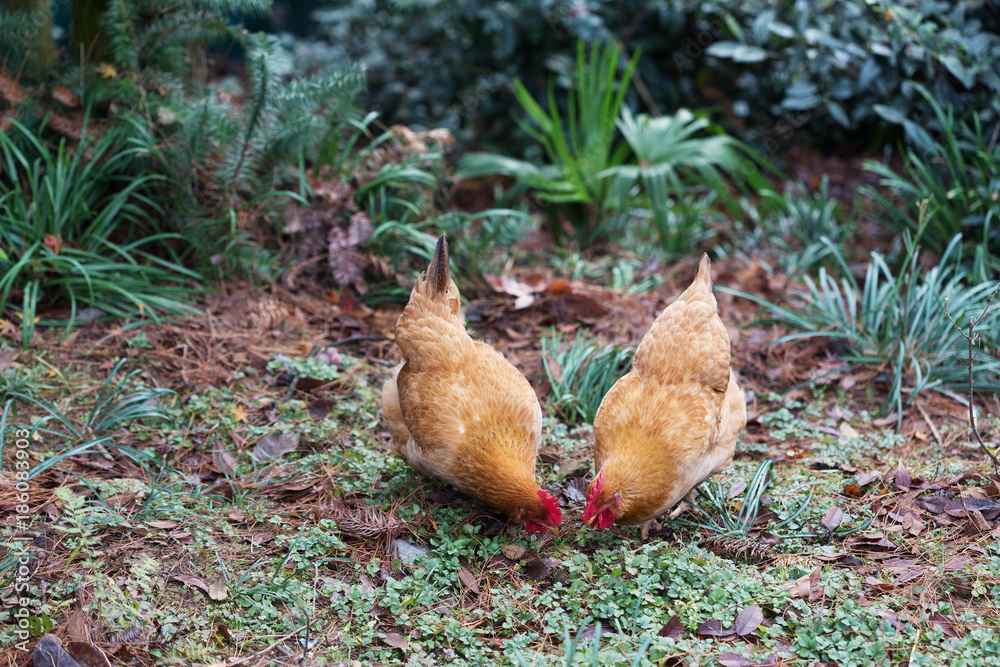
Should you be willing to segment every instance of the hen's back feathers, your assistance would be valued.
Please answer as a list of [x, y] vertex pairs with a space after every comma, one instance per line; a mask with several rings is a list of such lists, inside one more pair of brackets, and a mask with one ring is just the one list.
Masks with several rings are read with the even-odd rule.
[[717, 313], [717, 303], [711, 278], [709, 257], [705, 253], [700, 262], [697, 277], [675, 302], [667, 307], [655, 321], [640, 343], [633, 361], [633, 369], [646, 380], [669, 384], [697, 383], [707, 385], [719, 393], [725, 392], [729, 381], [730, 345], [727, 332]]
[[606, 501], [614, 491], [621, 494], [621, 504], [615, 509], [616, 521], [628, 525], [644, 522], [668, 510], [687, 492], [713, 473], [725, 469], [732, 457], [736, 440], [746, 421], [743, 395], [731, 372], [730, 340], [719, 315], [710, 274], [710, 262], [706, 254], [701, 260], [696, 278], [677, 300], [664, 309], [638, 345], [631, 371], [619, 380], [603, 399], [594, 423], [596, 471], [602, 471]]
[[443, 235], [438, 241], [432, 260], [427, 271], [419, 276], [411, 294], [410, 299], [397, 323], [395, 334], [396, 342], [409, 366], [418, 371], [452, 367], [467, 353], [473, 342], [466, 332], [461, 310], [459, 290], [450, 277], [448, 249]]

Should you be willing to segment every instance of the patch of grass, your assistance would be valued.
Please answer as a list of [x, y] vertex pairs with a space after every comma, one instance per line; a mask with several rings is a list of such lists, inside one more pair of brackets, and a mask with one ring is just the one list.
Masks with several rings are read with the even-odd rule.
[[[161, 404], [163, 398], [174, 394], [172, 390], [155, 387], [129, 391], [134, 380], [142, 371], [135, 368], [118, 377], [128, 360], [123, 358], [114, 366], [83, 419], [75, 419], [48, 400], [17, 392], [8, 392], [8, 406], [19, 400], [33, 405], [48, 414], [29, 423], [9, 426], [0, 436], [5, 437], [13, 431], [24, 433], [22, 437], [30, 439], [46, 438], [67, 443], [67, 447], [27, 471], [27, 479], [32, 479], [41, 473], [71, 457], [101, 448], [114, 450], [142, 466], [157, 461], [151, 454], [121, 443], [120, 434], [134, 423], [149, 420], [167, 419], [168, 415]], [[58, 430], [48, 427], [48, 423], [57, 426]]]
[[10, 130], [0, 134], [0, 159], [6, 175], [0, 181], [0, 312], [10, 305], [20, 308], [23, 346], [30, 343], [40, 307], [68, 302], [70, 313], [65, 319], [40, 323], [70, 327], [95, 318], [80, 319], [80, 311], [86, 307], [99, 309], [100, 314], [124, 318], [157, 318], [164, 313], [197, 313], [188, 301], [194, 292], [186, 282], [202, 279], [172, 256], [168, 242], [181, 237], [156, 231], [150, 217], [166, 215], [162, 201], [154, 192], [164, 177], [148, 172], [126, 175], [123, 165], [142, 154], [141, 148], [121, 148], [120, 135], [112, 131], [99, 135], [85, 127], [77, 146], [71, 149], [64, 138], [54, 150], [40, 136], [15, 120]]
[[[961, 361], [966, 342], [961, 333], [954, 328], [945, 308], [959, 321], [984, 311], [995, 284], [990, 282], [968, 284], [961, 260], [961, 236], [955, 236], [936, 265], [925, 272], [918, 262], [918, 250], [911, 246], [903, 267], [895, 272], [880, 254], [873, 252], [863, 284], [858, 284], [840, 250], [829, 240], [825, 241], [842, 276], [839, 281], [822, 266], [815, 280], [805, 275], [806, 290], [789, 292], [790, 306], [775, 305], [758, 296], [722, 287], [718, 289], [736, 294], [761, 305], [769, 321], [782, 323], [795, 331], [777, 340], [775, 344], [817, 337], [842, 339], [846, 346], [841, 358], [853, 366], [869, 365], [884, 369], [890, 373], [890, 385], [880, 415], [894, 409], [902, 420], [904, 400], [907, 405], [922, 391], [935, 390], [956, 397], [955, 390], [968, 385], [968, 371]], [[988, 341], [977, 361], [977, 386], [986, 391], [1000, 391], [1000, 358], [995, 355], [996, 341]], [[986, 315], [982, 331], [1000, 331], [1000, 309], [994, 304]]]
[[581, 422], [592, 423], [605, 393], [630, 369], [633, 350], [630, 346], [624, 349], [613, 345], [602, 346], [581, 330], [571, 342], [562, 340], [564, 335], [553, 330], [544, 336], [541, 343], [543, 364], [552, 389], [550, 403], [551, 408], [559, 413], [568, 424]]
[[[893, 579], [886, 565], [838, 540], [787, 537], [783, 549], [798, 559], [752, 565], [698, 547], [703, 529], [685, 526], [642, 544], [631, 527], [593, 533], [576, 522], [583, 503], [567, 501], [561, 534], [541, 541], [497, 522], [488, 510], [464, 497], [442, 498], [442, 487], [388, 454], [377, 404], [385, 370], [368, 368], [325, 396], [336, 403], [328, 416], [317, 418], [302, 400], [281, 401], [285, 389], [269, 387], [248, 375], [230, 389], [210, 388], [191, 396], [169, 416], [190, 429], [161, 424], [162, 438], [183, 453], [177, 464], [204, 457], [200, 468], [185, 471], [165, 469], [161, 479], [140, 485], [95, 474], [93, 498], [84, 487], [63, 485], [64, 515], [56, 520], [65, 548], [46, 555], [57, 568], [68, 554], [76, 554], [47, 585], [45, 601], [33, 616], [57, 627], [75, 608], [78, 590], [91, 590], [95, 597], [82, 611], [102, 623], [102, 641], [132, 631], [139, 637], [131, 648], [162, 664], [183, 665], [260, 652], [261, 659], [306, 655], [313, 662], [357, 661], [363, 664], [491, 664], [644, 666], [667, 663], [676, 656], [708, 665], [732, 651], [759, 662], [771, 655], [870, 667], [915, 656], [940, 656], [986, 667], [997, 640], [1000, 551], [989, 543], [971, 571], [946, 574], [968, 579], [968, 603], [952, 606], [943, 587], [923, 579], [919, 593], [901, 588], [877, 597], [865, 577]], [[735, 474], [715, 479], [725, 514], [735, 520], [753, 515], [754, 498], [784, 521], [813, 493], [807, 509], [787, 525], [813, 527], [829, 506], [844, 503], [845, 527], [862, 514], [839, 496], [845, 480], [840, 471], [815, 471], [790, 461], [774, 467], [767, 485], [752, 483], [758, 463], [738, 460]], [[324, 514], [323, 507], [334, 495], [392, 515], [406, 526], [400, 539], [430, 551], [406, 563], [376, 540], [358, 536]], [[251, 458], [252, 442], [271, 432], [301, 432], [300, 448], [276, 460], [259, 463]], [[720, 639], [697, 631], [708, 620], [730, 629], [743, 609], [758, 604], [765, 622], [744, 638]], [[587, 451], [586, 429], [548, 418], [546, 447]], [[919, 547], [934, 568], [928, 578], [943, 578], [944, 530], [927, 531]], [[813, 561], [813, 556], [846, 551], [864, 559], [864, 568], [847, 568]], [[817, 600], [794, 598], [789, 584], [818, 570]], [[937, 612], [961, 625], [965, 633], [954, 638], [935, 630], [926, 619]], [[820, 414], [816, 405], [789, 402], [790, 421]], [[543, 487], [566, 482], [559, 471], [541, 466]], [[674, 615], [680, 623], [673, 635], [658, 634]], [[233, 419], [231, 405], [247, 405], [246, 420]], [[748, 480], [750, 489], [727, 496], [734, 483]], [[13, 637], [7, 624], [0, 627], [0, 643]], [[897, 630], [884, 614], [906, 619]], [[261, 405], [239, 400], [244, 395], [260, 396]], [[870, 591], [864, 606], [857, 603], [858, 591]], [[236, 648], [225, 637], [243, 638]], [[315, 511], [303, 511], [303, 497]]]

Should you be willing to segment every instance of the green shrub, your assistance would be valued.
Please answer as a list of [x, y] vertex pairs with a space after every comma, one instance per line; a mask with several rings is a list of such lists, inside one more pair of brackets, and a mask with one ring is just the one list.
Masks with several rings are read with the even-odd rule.
[[149, 172], [126, 177], [119, 167], [142, 149], [120, 145], [121, 134], [113, 131], [97, 136], [86, 128], [72, 151], [63, 138], [56, 149], [15, 120], [11, 132], [0, 133], [0, 158], [5, 176], [0, 181], [0, 313], [10, 305], [20, 309], [24, 345], [31, 341], [39, 307], [68, 303], [71, 311], [64, 320], [41, 323], [70, 327], [78, 323], [82, 307], [98, 308], [103, 314], [127, 318], [158, 317], [162, 314], [197, 312], [186, 300], [194, 291], [185, 284], [190, 280], [201, 280], [199, 275], [179, 264], [170, 247], [175, 235], [158, 233], [152, 217], [164, 215], [165, 202], [157, 191], [165, 178]]
[[[883, 369], [890, 374], [890, 385], [882, 413], [894, 408], [902, 420], [904, 398], [907, 405], [922, 391], [933, 389], [951, 395], [968, 387], [968, 371], [964, 364], [966, 341], [953, 325], [948, 313], [958, 322], [966, 321], [969, 315], [977, 316], [984, 311], [995, 284], [991, 282], [966, 283], [968, 277], [961, 267], [962, 240], [959, 235], [952, 239], [936, 266], [924, 272], [918, 261], [919, 252], [907, 238], [909, 251], [902, 268], [895, 272], [879, 253], [873, 253], [862, 286], [855, 280], [839, 248], [827, 240], [831, 256], [836, 262], [843, 277], [839, 281], [824, 268], [820, 267], [816, 280], [805, 275], [806, 291], [791, 291], [788, 306], [773, 305], [760, 297], [730, 290], [763, 306], [768, 319], [785, 325], [794, 331], [775, 342], [780, 343], [816, 337], [842, 339], [845, 345], [841, 358], [852, 366], [868, 365]], [[980, 326], [987, 340], [976, 361], [977, 386], [986, 391], [1000, 391], [1000, 342], [995, 337], [1000, 328], [1000, 308], [994, 303]]]
[[[622, 104], [639, 55], [634, 56], [619, 80], [616, 69], [620, 53], [616, 46], [594, 45], [588, 61], [581, 41], [564, 117], [554, 94], [554, 81], [550, 81], [546, 111], [517, 79], [514, 92], [533, 125], [521, 124], [544, 148], [551, 164], [538, 166], [531, 162], [491, 153], [471, 153], [462, 160], [458, 174], [470, 178], [502, 174], [514, 176], [521, 187], [510, 194], [528, 191], [547, 203], [550, 230], [557, 243], [563, 242], [561, 228], [563, 215], [573, 225], [576, 243], [583, 247], [610, 239], [612, 231], [628, 224], [635, 203], [651, 208], [662, 248], [673, 254], [687, 253], [705, 229], [699, 217], [689, 205], [688, 195], [710, 188], [735, 209], [722, 174], [738, 174], [747, 163], [757, 175], [758, 165], [741, 143], [684, 109], [669, 117], [652, 118], [644, 114], [636, 116]], [[641, 186], [641, 197], [635, 197], [636, 186]], [[710, 130], [715, 136], [696, 136]], [[759, 177], [751, 181], [759, 186]]]
[[[950, 106], [946, 112], [925, 88], [918, 86], [918, 90], [932, 108], [943, 133], [939, 141], [926, 138], [921, 146], [903, 150], [904, 162], [903, 174], [896, 173], [889, 165], [870, 160], [865, 162], [865, 168], [882, 177], [879, 184], [892, 191], [893, 199], [872, 188], [862, 188], [862, 193], [869, 196], [889, 214], [881, 220], [899, 231], [907, 229], [916, 234], [918, 243], [942, 253], [957, 233], [974, 245], [973, 257], [974, 273], [980, 281], [1000, 272], [1000, 147], [997, 143], [998, 123], [992, 132], [985, 131], [978, 114], [971, 114], [968, 120], [957, 121]], [[920, 228], [920, 204], [929, 200], [926, 223]]]
[[890, 129], [902, 123], [906, 134], [934, 119], [932, 111], [905, 83], [909, 79], [923, 84], [960, 113], [975, 109], [991, 110], [984, 121], [995, 119], [1000, 108], [1000, 41], [994, 7], [989, 3], [950, 3], [937, 0], [852, 1], [833, 4], [827, 0], [668, 0], [654, 4], [633, 0], [611, 3], [595, 0], [511, 1], [502, 3], [454, 3], [438, 0], [415, 3], [351, 1], [336, 9], [315, 12], [330, 45], [323, 53], [338, 63], [363, 60], [372, 74], [369, 104], [387, 110], [387, 121], [416, 125], [446, 125], [460, 131], [460, 138], [507, 149], [528, 139], [509, 120], [510, 85], [517, 76], [536, 98], [543, 94], [545, 78], [554, 73], [563, 78], [573, 70], [574, 41], [618, 41], [632, 53], [642, 50], [645, 56], [637, 71], [645, 85], [643, 100], [653, 113], [724, 103], [730, 128], [768, 129], [769, 153], [802, 138], [838, 139], [849, 132]]
[[[756, 157], [739, 141], [726, 135], [704, 118], [698, 118], [686, 109], [681, 109], [671, 116], [652, 118], [644, 114], [634, 117], [628, 109], [623, 109], [618, 125], [637, 163], [612, 167], [601, 174], [621, 178], [614, 191], [623, 195], [641, 184], [641, 203], [652, 211], [661, 247], [671, 255], [688, 254], [705, 235], [700, 207], [691, 205], [689, 197], [707, 190], [716, 193], [730, 211], [737, 212], [738, 206], [731, 197], [724, 176], [736, 176], [756, 189], [765, 184], [758, 172], [760, 158]], [[750, 175], [749, 179], [743, 175], [745, 167]]]
[[531, 123], [522, 122], [521, 127], [544, 149], [550, 165], [537, 166], [532, 162], [489, 153], [471, 153], [463, 159], [458, 172], [461, 177], [472, 178], [502, 174], [515, 176], [523, 190], [534, 194], [549, 205], [548, 215], [550, 230], [557, 242], [561, 240], [561, 215], [565, 214], [574, 228], [577, 242], [584, 246], [608, 236], [608, 218], [621, 211], [625, 199], [624, 180], [612, 177], [606, 170], [622, 164], [627, 155], [627, 148], [616, 136], [616, 124], [639, 54], [629, 62], [620, 78], [618, 74], [619, 48], [595, 44], [587, 58], [582, 40], [578, 43], [576, 67], [566, 102], [565, 120], [556, 100], [554, 79], [550, 79], [545, 110], [518, 79], [514, 80], [515, 94]]
[[[964, 3], [917, 0], [829, 3], [824, 0], [754, 0], [737, 4], [718, 0], [698, 4], [703, 25], [709, 25], [705, 63], [710, 69], [737, 68], [724, 80], [733, 82], [734, 115], [754, 119], [766, 128], [789, 114], [807, 114], [810, 136], [821, 136], [831, 130], [901, 125], [910, 140], [935, 116], [931, 107], [908, 86], [911, 80], [933, 89], [937, 98], [961, 110], [990, 110], [988, 117], [995, 119], [1000, 108], [1000, 78], [996, 70], [1000, 57], [1000, 36], [984, 28], [983, 21], [992, 10], [983, 5], [977, 10]], [[792, 127], [778, 128], [782, 134], [795, 131]]]
[[[822, 263], [829, 265], [832, 247], [843, 249], [845, 240], [849, 238], [854, 228], [853, 216], [844, 214], [838, 202], [829, 196], [829, 179], [824, 175], [817, 192], [811, 193], [799, 183], [786, 183], [781, 194], [770, 190], [763, 192], [760, 204], [741, 199], [742, 214], [733, 227], [729, 242], [730, 251], [750, 261], [751, 257], [767, 270], [778, 271], [787, 275], [797, 275], [810, 270]], [[744, 222], [750, 222], [749, 230], [744, 226]]]

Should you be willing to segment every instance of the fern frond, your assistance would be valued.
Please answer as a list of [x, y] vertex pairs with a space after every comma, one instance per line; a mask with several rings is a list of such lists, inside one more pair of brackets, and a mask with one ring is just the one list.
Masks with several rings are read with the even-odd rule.
[[275, 92], [274, 99], [275, 103], [316, 104], [329, 103], [336, 100], [340, 96], [352, 96], [364, 91], [366, 87], [365, 67], [360, 64], [355, 64], [330, 73], [291, 81]]
[[108, 7], [102, 19], [103, 30], [108, 40], [108, 54], [115, 65], [122, 68], [138, 69], [139, 64], [139, 50], [136, 27], [132, 20], [140, 14], [138, 8], [133, 0], [116, 0], [108, 3]]
[[187, 4], [193, 8], [205, 10], [217, 14], [240, 14], [255, 18], [262, 18], [270, 15], [272, 9], [270, 0], [190, 0]]
[[157, 18], [144, 27], [137, 40], [141, 54], [155, 54], [163, 49], [175, 46], [185, 46], [190, 44], [207, 45], [228, 39], [237, 38], [238, 27], [230, 25], [224, 16], [214, 16], [206, 13], [194, 12], [174, 12]]

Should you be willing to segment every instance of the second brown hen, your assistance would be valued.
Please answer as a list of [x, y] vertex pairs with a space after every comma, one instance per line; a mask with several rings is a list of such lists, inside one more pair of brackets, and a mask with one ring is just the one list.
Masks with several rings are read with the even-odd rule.
[[666, 512], [707, 477], [726, 468], [732, 460], [738, 435], [747, 422], [744, 396], [731, 370], [730, 340], [718, 313], [710, 271], [710, 260], [704, 255], [693, 283], [658, 316], [636, 350], [631, 370], [616, 383], [603, 399], [594, 421], [596, 476], [589, 486], [583, 521], [597, 528], [609, 528], [612, 524], [643, 525], [644, 537], [652, 520]]
[[554, 530], [561, 520], [561, 512], [554, 498], [535, 483], [535, 465], [540, 439], [542, 420], [539, 402], [527, 379], [496, 350], [471, 338], [466, 331], [457, 287], [450, 277], [447, 244], [442, 235], [426, 274], [419, 277], [395, 330], [395, 339], [405, 362], [383, 386], [382, 409], [390, 428], [394, 453], [416, 470], [448, 484], [517, 520], [524, 521], [528, 530]]

